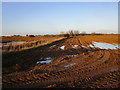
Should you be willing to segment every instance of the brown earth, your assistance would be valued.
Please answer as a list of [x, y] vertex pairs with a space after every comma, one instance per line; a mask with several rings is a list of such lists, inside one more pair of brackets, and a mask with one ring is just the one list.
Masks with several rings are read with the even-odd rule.
[[[119, 49], [115, 49], [113, 50], [109, 49], [105, 49], [86, 47], [90, 44], [92, 44], [92, 41], [105, 42], [110, 43], [114, 43], [118, 44], [119, 43], [117, 37], [119, 36], [112, 35], [114, 36], [108, 35], [103, 35], [99, 36], [79, 36], [71, 38], [65, 39], [42, 46], [35, 48], [27, 50], [22, 51], [3, 54], [3, 75], [2, 80], [3, 88], [69, 88], [67, 87], [74, 88], [116, 88], [120, 87], [120, 83], [119, 79], [120, 75], [120, 68]], [[42, 63], [36, 64], [37, 61], [41, 61], [46, 60], [46, 57], [51, 57], [50, 60], [53, 60], [49, 63], [45, 64]], [[60, 49], [61, 46], [65, 45], [65, 50]], [[75, 64], [68, 67], [64, 67], [70, 64]], [[74, 45], [79, 45], [75, 48], [71, 47]]]

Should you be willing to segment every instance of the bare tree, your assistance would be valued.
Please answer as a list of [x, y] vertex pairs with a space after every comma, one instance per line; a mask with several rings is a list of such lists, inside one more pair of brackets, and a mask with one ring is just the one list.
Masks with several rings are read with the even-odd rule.
[[71, 35], [69, 36], [74, 36], [74, 31], [72, 30], [68, 31], [67, 34]]
[[76, 36], [80, 33], [79, 32], [78, 30], [71, 30], [66, 33], [69, 34], [71, 36]]

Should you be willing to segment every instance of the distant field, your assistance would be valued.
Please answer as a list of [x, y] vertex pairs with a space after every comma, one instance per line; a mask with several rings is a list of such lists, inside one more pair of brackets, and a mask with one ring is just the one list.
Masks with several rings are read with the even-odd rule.
[[114, 44], [115, 43], [116, 44], [120, 44], [120, 42], [118, 38], [120, 37], [120, 35], [116, 34], [117, 35], [100, 35], [88, 36], [84, 36], [84, 38], [82, 38], [80, 35], [81, 39], [83, 39], [87, 40], [91, 41], [104, 42]]
[[[77, 38], [84, 37], [85, 39], [93, 41], [93, 40], [101, 42], [115, 43], [117, 44], [118, 43], [120, 43], [120, 42], [118, 42], [118, 37], [120, 37], [120, 35], [118, 34], [114, 34], [116, 35], [93, 35], [81, 36], [77, 36]], [[13, 41], [32, 41], [39, 40], [52, 39], [57, 37], [51, 37], [53, 36], [49, 37], [51, 36], [47, 37], [48, 36], [44, 37], [46, 36], [37, 36], [33, 37], [25, 36], [11, 36], [7, 37], [2, 37], [2, 42]]]
[[2, 42], [13, 41], [36, 41], [37, 39], [37, 41], [41, 40], [50, 39], [57, 38], [55, 37], [51, 37], [53, 36], [49, 37], [45, 36], [47, 37], [44, 36], [37, 36], [33, 37], [25, 36], [9, 36], [7, 37], [2, 37]]
[[93, 36], [79, 36], [67, 38], [65, 38], [61, 40], [55, 40], [55, 42], [51, 42], [41, 46], [35, 47], [37, 48], [27, 49], [23, 51], [7, 53], [3, 53], [2, 57], [3, 61], [2, 64], [3, 68], [3, 79], [2, 77], [3, 84], [3, 88], [54, 88], [107, 88], [116, 88], [120, 87], [119, 83], [120, 83], [119, 79], [120, 75], [120, 62], [119, 57], [120, 53], [119, 52], [120, 48], [108, 49], [103, 49], [94, 46], [93, 41], [99, 42], [103, 42], [113, 44], [120, 44], [120, 42], [118, 42], [118, 35], [95, 35]]

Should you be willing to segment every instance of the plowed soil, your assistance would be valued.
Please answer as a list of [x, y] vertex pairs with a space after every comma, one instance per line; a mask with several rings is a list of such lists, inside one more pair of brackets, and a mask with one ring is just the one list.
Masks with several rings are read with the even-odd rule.
[[[79, 36], [71, 38], [69, 38], [54, 42], [46, 45], [31, 49], [23, 51], [15, 52], [5, 54], [4, 53], [2, 58], [3, 60], [3, 75], [2, 80], [3, 88], [69, 88], [98, 88], [116, 88], [120, 87], [120, 79], [119, 81], [120, 73], [120, 68], [119, 49], [104, 49], [89, 47], [88, 45], [92, 44], [92, 41], [111, 43], [113, 43], [120, 44], [118, 41], [118, 36], [116, 35], [103, 35], [99, 36]], [[38, 61], [44, 61], [47, 60], [52, 60], [51, 62], [47, 63], [35, 63]], [[74, 47], [72, 46], [77, 45], [79, 46]], [[64, 49], [60, 47], [65, 46]]]

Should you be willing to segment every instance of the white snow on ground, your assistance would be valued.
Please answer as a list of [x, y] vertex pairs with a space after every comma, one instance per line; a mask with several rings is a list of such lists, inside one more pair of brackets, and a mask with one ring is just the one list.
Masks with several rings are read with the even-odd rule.
[[66, 65], [63, 67], [68, 67], [76, 64], [77, 63], [71, 63], [73, 64]]
[[64, 50], [65, 46], [61, 46], [60, 49]]
[[75, 48], [79, 45], [75, 45], [73, 46], [71, 47], [74, 48]]
[[109, 44], [107, 43], [97, 42], [93, 42], [95, 48], [96, 47], [97, 47], [101, 49], [115, 49], [120, 48], [120, 45]]
[[94, 46], [90, 44], [89, 46], [92, 48], [94, 48]]
[[81, 45], [82, 47], [87, 48], [85, 46]]
[[74, 57], [78, 55], [64, 55], [70, 57]]
[[40, 60], [42, 59], [46, 59], [47, 60], [52, 58], [50, 57], [41, 57]]
[[37, 61], [36, 64], [43, 63], [49, 63], [53, 60], [48, 60], [44, 61]]
[[36, 64], [43, 63], [49, 63], [53, 60], [49, 60], [52, 58], [50, 57], [42, 57], [38, 60], [44, 59], [44, 61], [37, 61]]
[[44, 59], [51, 59], [51, 57], [47, 57]]
[[56, 46], [57, 45], [54, 45], [49, 48], [52, 48]]

